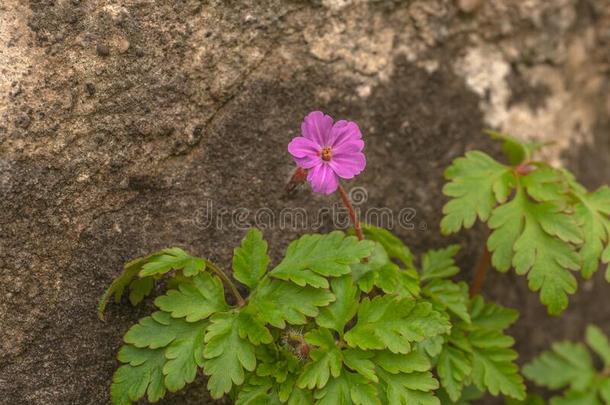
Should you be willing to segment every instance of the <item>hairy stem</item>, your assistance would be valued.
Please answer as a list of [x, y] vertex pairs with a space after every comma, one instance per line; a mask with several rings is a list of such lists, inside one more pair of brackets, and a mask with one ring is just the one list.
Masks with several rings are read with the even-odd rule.
[[489, 251], [486, 245], [482, 254], [479, 260], [475, 274], [472, 283], [470, 287], [470, 297], [473, 297], [479, 294], [485, 281], [487, 271], [490, 264], [491, 256]]
[[227, 275], [218, 267], [212, 262], [206, 259], [206, 267], [209, 268], [213, 272], [220, 277], [223, 282], [229, 289], [234, 296], [239, 306], [241, 307], [245, 305], [245, 301], [237, 289], [235, 285]]
[[356, 235], [359, 240], [363, 240], [364, 236], [361, 229], [359, 219], [353, 206], [350, 200], [348, 195], [343, 187], [339, 183], [338, 190], [344, 205], [347, 209], [351, 220], [353, 224]]

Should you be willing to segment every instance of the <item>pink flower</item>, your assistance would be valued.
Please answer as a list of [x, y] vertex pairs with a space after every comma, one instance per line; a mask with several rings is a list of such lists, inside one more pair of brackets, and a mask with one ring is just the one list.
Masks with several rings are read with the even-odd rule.
[[288, 150], [299, 167], [308, 170], [307, 179], [311, 185], [314, 192], [330, 194], [337, 190], [339, 183], [339, 178], [350, 179], [359, 174], [365, 168], [366, 162], [363, 152], [364, 144], [360, 130], [356, 123], [350, 121], [340, 120], [333, 124], [333, 118], [319, 111], [313, 111], [306, 116], [301, 126], [301, 136], [295, 138], [288, 144]]

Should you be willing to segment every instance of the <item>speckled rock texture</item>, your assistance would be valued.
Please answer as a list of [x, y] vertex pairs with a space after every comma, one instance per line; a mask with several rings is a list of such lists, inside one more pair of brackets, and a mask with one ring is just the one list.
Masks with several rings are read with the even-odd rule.
[[[150, 303], [137, 307], [111, 304], [106, 324], [96, 318], [96, 301], [126, 260], [174, 244], [229, 266], [232, 250], [245, 232], [229, 224], [205, 227], [206, 205], [222, 210], [301, 207], [312, 213], [337, 201], [335, 197], [313, 196], [306, 188], [287, 198], [282, 188], [294, 167], [285, 146], [298, 132], [302, 117], [314, 108], [359, 122], [367, 142], [368, 169], [347, 187], [363, 186], [369, 194], [365, 206], [416, 210], [412, 228], [396, 230], [418, 252], [457, 241], [467, 244], [459, 258], [468, 280], [484, 236], [482, 227], [449, 239], [438, 236], [443, 168], [454, 158], [470, 148], [497, 150], [481, 132], [486, 127], [513, 132], [516, 136], [554, 142], [545, 152], [547, 159], [570, 168], [591, 188], [610, 181], [610, 0], [491, 0], [335, 1], [71, 0], [4, 0], [0, 1], [0, 379], [1, 404], [103, 404], [109, 402], [108, 389], [122, 335], [132, 322], [150, 311]], [[513, 330], [524, 362], [555, 340], [580, 337], [587, 323], [594, 322], [610, 333], [609, 285], [597, 278], [583, 283], [564, 316], [551, 319], [520, 277], [491, 273], [483, 294], [524, 313]], [[213, 403], [205, 394], [204, 376], [183, 393], [166, 397], [164, 404]], [[264, 228], [276, 261], [289, 241], [307, 229]]]

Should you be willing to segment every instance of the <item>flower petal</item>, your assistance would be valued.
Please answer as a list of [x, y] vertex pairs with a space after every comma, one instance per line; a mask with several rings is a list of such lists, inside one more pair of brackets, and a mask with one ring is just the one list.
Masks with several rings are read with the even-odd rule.
[[297, 165], [298, 166], [304, 169], [309, 169], [315, 166], [319, 165], [323, 163], [322, 159], [318, 156], [306, 156], [302, 158], [293, 157], [294, 160]]
[[315, 111], [308, 114], [301, 125], [301, 136], [311, 140], [317, 144], [321, 148], [329, 145], [330, 132], [333, 125], [333, 118], [319, 111]]
[[[362, 134], [357, 124], [353, 122], [344, 120], [338, 120], [333, 126], [330, 132], [330, 137], [331, 145], [334, 149], [342, 145], [346, 142], [353, 142], [362, 139]], [[361, 140], [363, 147], [364, 144]]]
[[364, 154], [360, 152], [355, 153], [348, 153], [334, 154], [329, 164], [333, 171], [340, 177], [346, 179], [350, 179], [362, 172], [366, 165], [366, 159]]
[[301, 137], [294, 137], [288, 146], [288, 150], [291, 155], [296, 158], [302, 158], [312, 156], [319, 156], [320, 147], [313, 141], [307, 138]]
[[348, 154], [357, 153], [362, 151], [364, 147], [364, 141], [360, 139], [349, 139], [337, 146], [332, 147], [332, 151], [333, 155], [338, 154]]
[[317, 166], [316, 166], [308, 172], [308, 177], [307, 179], [310, 183], [314, 192], [329, 194], [333, 193], [338, 187], [338, 179], [335, 173], [328, 164], [322, 164]]

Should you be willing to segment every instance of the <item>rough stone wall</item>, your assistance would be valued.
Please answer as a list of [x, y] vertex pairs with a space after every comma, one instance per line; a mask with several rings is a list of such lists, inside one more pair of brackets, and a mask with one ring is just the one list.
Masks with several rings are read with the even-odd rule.
[[[610, 0], [506, 0], [320, 1], [86, 0], [5, 0], [0, 3], [0, 332], [0, 398], [10, 404], [105, 404], [121, 336], [129, 325], [151, 308], [111, 305], [106, 324], [95, 315], [96, 300], [127, 259], [176, 244], [226, 265], [243, 232], [230, 226], [205, 228], [202, 216], [207, 202], [217, 209], [303, 207], [311, 213], [334, 202], [334, 197], [313, 196], [307, 189], [288, 199], [282, 189], [293, 167], [285, 145], [297, 133], [302, 116], [315, 108], [359, 122], [367, 142], [368, 167], [356, 183], [368, 191], [368, 207], [415, 208], [414, 229], [398, 231], [417, 253], [458, 240], [468, 244], [459, 257], [467, 278], [482, 242], [482, 228], [449, 240], [438, 237], [443, 167], [467, 149], [493, 147], [480, 131], [490, 126], [519, 136], [553, 142], [545, 155], [555, 163], [569, 166], [592, 188], [610, 180]], [[526, 311], [513, 331], [524, 361], [556, 339], [580, 337], [585, 323], [596, 322], [610, 333], [610, 311], [605, 304], [609, 285], [585, 281], [564, 317], [550, 319], [520, 277], [493, 273], [486, 287], [486, 296]], [[291, 239], [304, 230], [264, 229], [276, 260]], [[184, 394], [170, 395], [163, 403], [208, 403], [202, 378]]]

